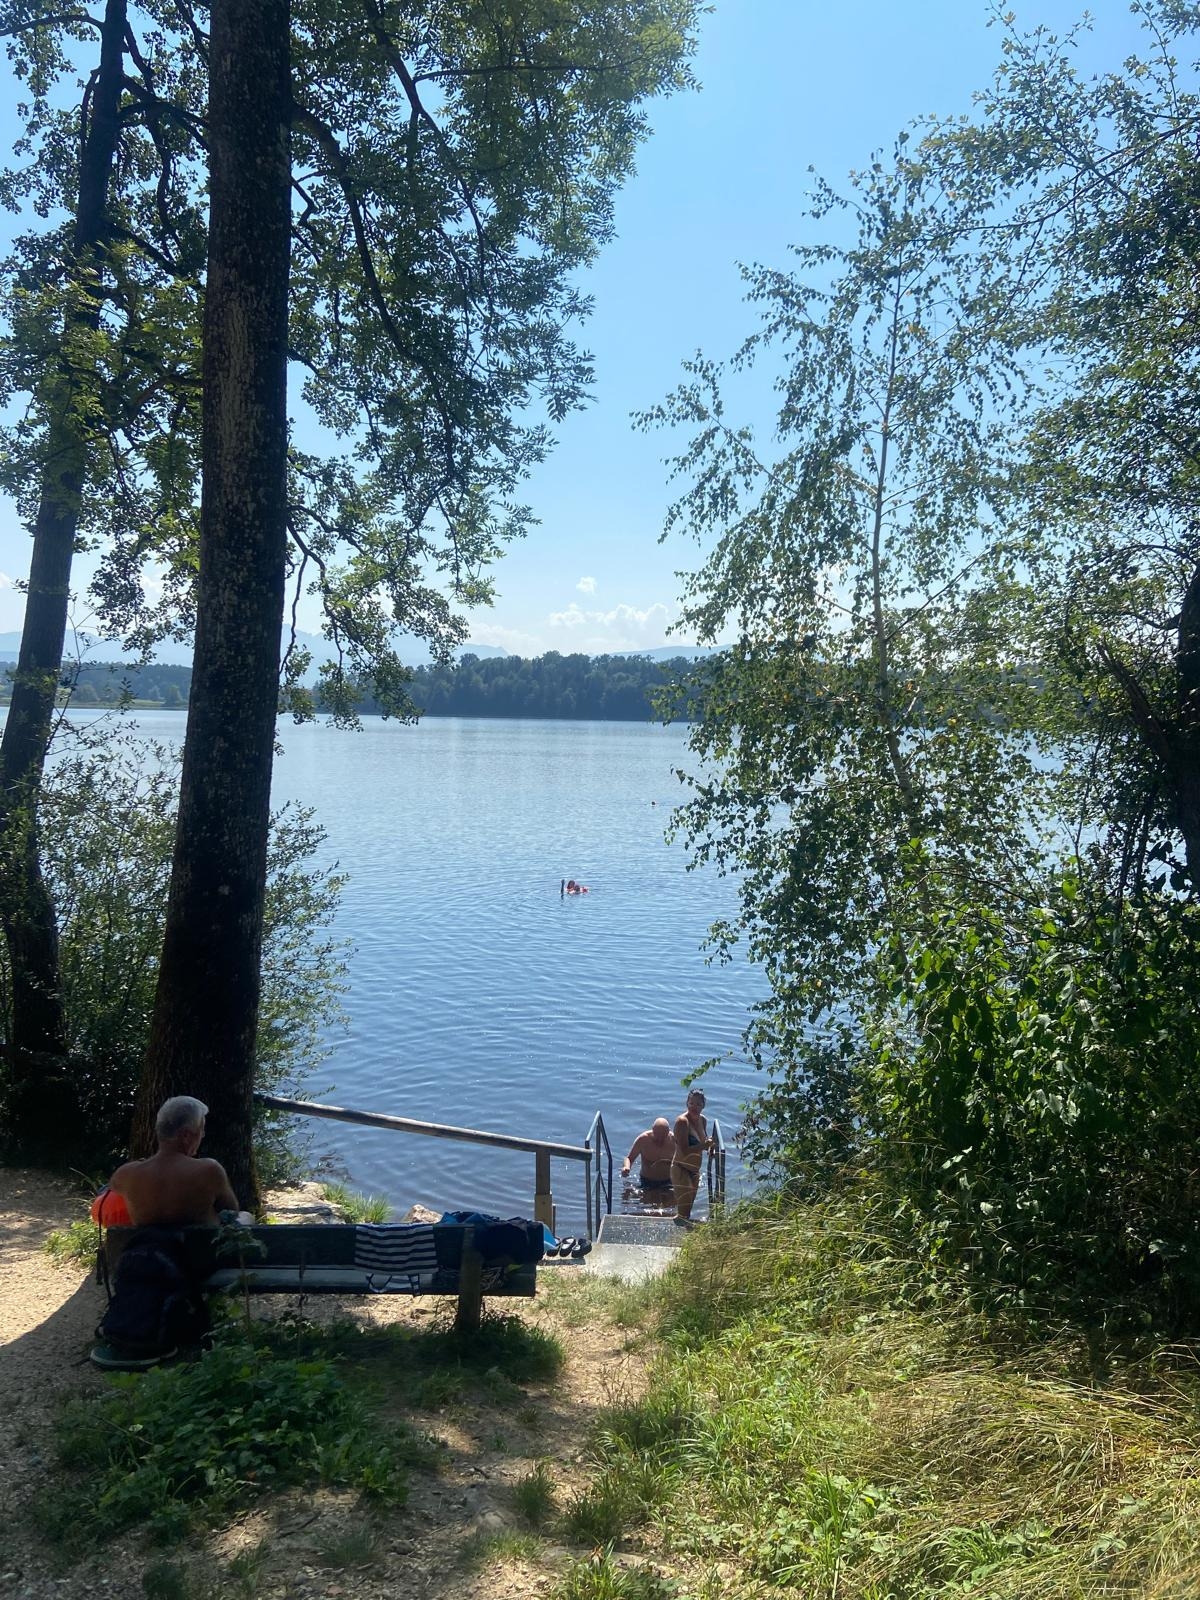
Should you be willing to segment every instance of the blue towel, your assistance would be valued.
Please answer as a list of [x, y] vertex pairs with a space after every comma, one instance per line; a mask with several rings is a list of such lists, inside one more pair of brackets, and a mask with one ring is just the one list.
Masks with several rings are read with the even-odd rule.
[[360, 1224], [355, 1227], [355, 1264], [374, 1274], [409, 1277], [415, 1287], [419, 1280], [436, 1272], [438, 1264], [432, 1225], [426, 1224]]

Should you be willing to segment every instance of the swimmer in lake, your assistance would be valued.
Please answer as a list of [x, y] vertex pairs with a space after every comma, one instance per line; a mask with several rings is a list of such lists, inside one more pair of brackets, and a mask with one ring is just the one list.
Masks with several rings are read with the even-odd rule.
[[670, 1122], [664, 1117], [660, 1117], [636, 1138], [621, 1168], [621, 1177], [632, 1177], [632, 1164], [640, 1159], [640, 1185], [642, 1189], [671, 1189], [671, 1167], [675, 1149]]

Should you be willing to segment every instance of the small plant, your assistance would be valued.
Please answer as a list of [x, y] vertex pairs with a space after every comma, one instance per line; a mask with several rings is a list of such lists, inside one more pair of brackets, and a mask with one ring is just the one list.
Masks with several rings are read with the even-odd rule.
[[189, 1600], [191, 1589], [187, 1571], [178, 1563], [167, 1560], [157, 1560], [147, 1565], [142, 1575], [142, 1587], [146, 1600]]
[[392, 1215], [392, 1206], [384, 1197], [360, 1194], [337, 1182], [328, 1182], [321, 1185], [324, 1198], [341, 1213], [347, 1222], [383, 1224], [388, 1222]]
[[619, 1478], [611, 1475], [603, 1475], [594, 1486], [577, 1497], [567, 1510], [564, 1517], [564, 1529], [570, 1540], [581, 1544], [610, 1546], [621, 1539], [629, 1527], [642, 1520], [640, 1509]]
[[548, 1521], [553, 1513], [556, 1494], [556, 1488], [547, 1463], [539, 1462], [533, 1472], [518, 1480], [513, 1489], [514, 1503], [519, 1514], [533, 1527], [540, 1527]]
[[553, 1600], [671, 1600], [678, 1592], [675, 1585], [647, 1566], [639, 1565], [622, 1568], [614, 1561], [611, 1546], [572, 1566], [553, 1593]]
[[79, 1219], [69, 1224], [65, 1229], [52, 1231], [47, 1237], [43, 1245], [43, 1251], [57, 1266], [91, 1266], [95, 1260], [100, 1242], [100, 1233], [97, 1225], [86, 1219]]
[[378, 1558], [378, 1538], [375, 1530], [369, 1527], [346, 1526], [329, 1535], [316, 1544], [315, 1553], [317, 1564], [326, 1569], [343, 1571], [364, 1569], [373, 1565]]
[[223, 1591], [226, 1595], [231, 1591], [242, 1600], [256, 1600], [261, 1588], [261, 1578], [271, 1554], [269, 1543], [264, 1541], [259, 1544], [248, 1546], [236, 1553], [230, 1560], [225, 1571], [227, 1588]]

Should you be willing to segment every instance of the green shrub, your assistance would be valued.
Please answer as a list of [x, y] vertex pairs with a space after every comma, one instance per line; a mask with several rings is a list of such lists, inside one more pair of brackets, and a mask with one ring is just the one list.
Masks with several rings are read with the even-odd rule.
[[1153, 1321], [1173, 1331], [1200, 1328], [1200, 1208], [1196, 1207], [1195, 1152], [1200, 1145], [1200, 1011], [1194, 1002], [1200, 963], [1200, 906], [1151, 896], [1120, 911], [1089, 903], [1077, 884], [1069, 879], [1020, 933], [976, 909], [967, 925], [945, 920], [937, 938], [895, 953], [897, 992], [912, 1010], [909, 1025], [877, 1032], [861, 1101], [874, 1138], [866, 1153], [873, 1168], [906, 1208], [925, 1257], [951, 1268], [966, 1268], [992, 1296], [1120, 1327]]
[[[110, 1171], [126, 1144], [153, 1002], [175, 828], [177, 757], [170, 749], [98, 726], [80, 730], [64, 726], [56, 736], [65, 744], [49, 770], [39, 803], [40, 852], [59, 923], [61, 976], [70, 1057], [68, 1074], [55, 1082], [59, 1115], [47, 1132], [21, 1098], [0, 1060], [0, 1154], [36, 1161]], [[328, 936], [344, 879], [311, 863], [323, 837], [309, 810], [291, 806], [272, 817], [262, 951], [262, 995], [256, 1043], [256, 1086], [287, 1093], [327, 1054], [328, 1025], [341, 1017], [340, 998], [345, 989], [344, 944]], [[299, 1161], [288, 1119], [260, 1108], [255, 1115], [256, 1149], [267, 1184], [296, 1173]], [[0, 940], [0, 996], [11, 991], [6, 949]]]

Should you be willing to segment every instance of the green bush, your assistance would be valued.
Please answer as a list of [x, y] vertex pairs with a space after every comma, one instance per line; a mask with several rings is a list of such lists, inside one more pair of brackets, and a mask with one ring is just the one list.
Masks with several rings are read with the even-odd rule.
[[1074, 1314], [1111, 1323], [1152, 1321], [1175, 1330], [1200, 1326], [1200, 1211], [1195, 1151], [1200, 1147], [1200, 1011], [1194, 1003], [1200, 964], [1200, 906], [1154, 896], [1116, 911], [1089, 904], [1074, 882], [1066, 881], [1019, 939], [997, 920], [975, 910], [969, 924], [944, 921], [936, 938], [896, 953], [895, 993], [905, 1007], [903, 1024], [876, 1031], [861, 1096], [867, 1159], [908, 1211], [927, 1259], [964, 1268], [1029, 1309], [1070, 1307]]

